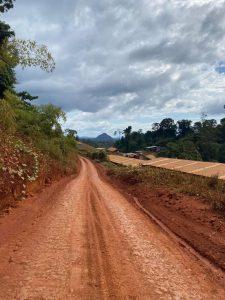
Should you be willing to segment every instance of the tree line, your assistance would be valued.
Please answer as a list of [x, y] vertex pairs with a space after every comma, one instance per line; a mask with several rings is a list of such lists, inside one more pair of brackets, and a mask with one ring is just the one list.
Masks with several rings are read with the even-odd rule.
[[149, 146], [155, 145], [160, 147], [161, 149], [158, 155], [166, 157], [175, 158], [194, 160], [211, 161], [225, 162], [225, 118], [223, 118], [218, 122], [214, 119], [207, 119], [207, 115], [203, 115], [200, 121], [194, 122], [192, 120], [184, 119], [176, 122], [171, 118], [165, 118], [159, 123], [154, 123], [151, 129], [143, 133], [142, 130], [132, 131], [132, 127], [128, 126], [123, 132], [122, 138], [116, 142], [116, 145], [119, 150], [123, 152], [131, 152], [144, 149]]

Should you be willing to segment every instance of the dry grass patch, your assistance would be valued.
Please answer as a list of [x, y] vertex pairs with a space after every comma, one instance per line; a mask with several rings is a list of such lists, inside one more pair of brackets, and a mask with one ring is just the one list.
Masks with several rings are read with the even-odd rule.
[[143, 184], [152, 187], [156, 188], [161, 187], [165, 187], [171, 189], [175, 192], [178, 192], [194, 196], [197, 196], [202, 198], [208, 202], [216, 209], [221, 211], [225, 211], [225, 181], [218, 179], [218, 176], [206, 177], [164, 169], [152, 166], [142, 167], [130, 167], [120, 166], [110, 163], [103, 164], [107, 167], [108, 174], [128, 184], [134, 185], [135, 184]]

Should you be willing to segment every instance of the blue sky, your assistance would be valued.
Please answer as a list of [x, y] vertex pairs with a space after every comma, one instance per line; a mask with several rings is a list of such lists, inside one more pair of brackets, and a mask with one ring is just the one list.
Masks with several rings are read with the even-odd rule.
[[17, 70], [18, 78], [18, 90], [26, 89], [38, 97], [41, 104], [52, 102], [67, 111], [67, 122], [64, 126], [78, 130], [79, 135], [95, 136], [103, 132], [111, 134], [117, 129], [131, 125], [136, 129], [150, 129], [152, 123], [160, 120], [165, 117], [199, 119], [202, 111], [217, 119], [224, 116], [225, 68], [224, 62], [225, 58], [225, 1], [195, 0], [138, 0], [41, 0], [37, 1], [17, 0], [13, 9], [3, 16], [16, 32], [18, 38], [33, 39], [48, 46], [56, 60], [56, 69], [53, 74], [46, 74], [36, 69]]

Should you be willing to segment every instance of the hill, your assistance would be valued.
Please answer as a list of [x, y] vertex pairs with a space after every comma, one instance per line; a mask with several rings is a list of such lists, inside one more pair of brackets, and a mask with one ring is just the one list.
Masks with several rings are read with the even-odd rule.
[[112, 146], [113, 144], [114, 146], [115, 141], [112, 137], [105, 133], [103, 133], [101, 134], [95, 138], [88, 138], [80, 137], [79, 140], [91, 146], [96, 148], [100, 147], [107, 148]]
[[114, 139], [112, 137], [105, 133], [103, 133], [101, 134], [94, 139], [98, 142], [114, 142]]

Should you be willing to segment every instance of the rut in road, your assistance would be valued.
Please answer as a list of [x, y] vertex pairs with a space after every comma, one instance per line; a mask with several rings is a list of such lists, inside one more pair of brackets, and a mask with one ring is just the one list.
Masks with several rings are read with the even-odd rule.
[[157, 225], [152, 222], [140, 211], [131, 204], [117, 191], [100, 177], [94, 165], [86, 159], [81, 159], [81, 169], [78, 177], [62, 186], [56, 184], [34, 198], [24, 202], [9, 215], [0, 220], [0, 299], [169, 299], [225, 299], [225, 292], [216, 275], [183, 248], [168, 237]]

